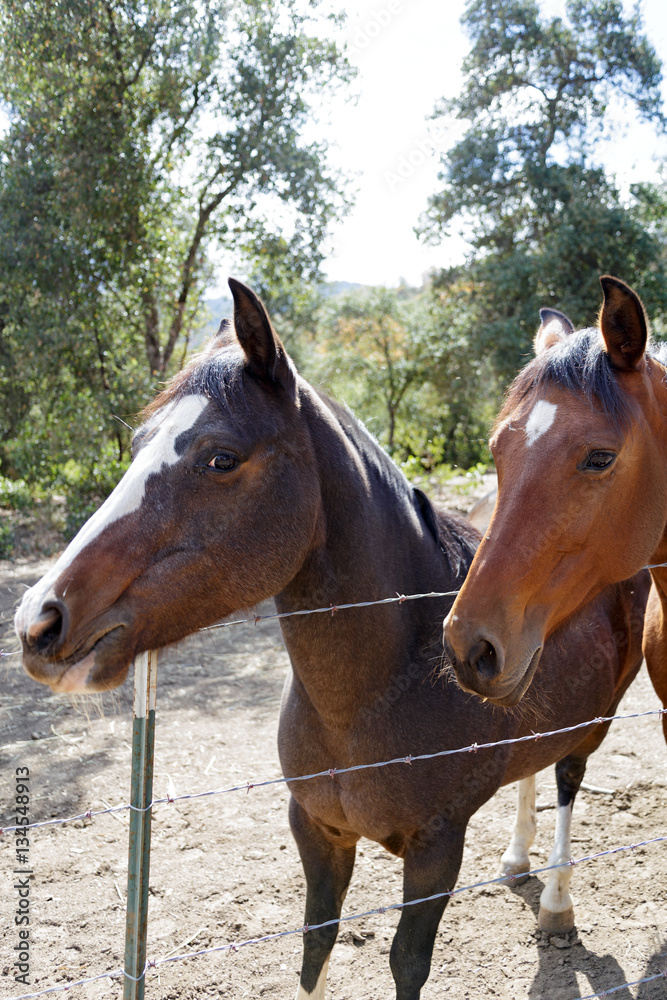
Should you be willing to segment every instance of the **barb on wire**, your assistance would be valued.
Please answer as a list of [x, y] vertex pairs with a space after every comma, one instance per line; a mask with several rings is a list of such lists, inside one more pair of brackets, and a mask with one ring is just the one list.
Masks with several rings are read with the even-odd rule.
[[333, 616], [334, 612], [352, 608], [357, 608], [404, 602], [426, 598], [440, 598], [458, 595], [459, 589], [447, 592], [432, 592], [420, 594], [408, 595], [397, 594], [396, 596], [377, 600], [333, 605], [314, 609], [308, 609], [264, 615], [255, 615], [249, 618], [219, 623], [201, 628], [198, 632], [204, 632], [249, 623], [257, 624], [260, 620], [262, 621], [282, 619], [290, 617], [324, 613], [328, 612]]
[[[254, 938], [212, 946], [207, 948], [164, 957], [160, 959], [147, 960], [142, 976], [150, 969], [175, 962], [223, 952], [238, 952], [241, 948], [255, 944], [263, 943], [361, 919], [395, 910], [400, 910], [416, 905], [458, 895], [466, 891], [506, 882], [507, 876], [503, 875], [488, 880], [419, 898], [378, 907], [364, 912], [336, 918], [317, 924], [307, 925], [281, 932], [275, 932]], [[618, 853], [667, 841], [667, 835], [637, 843], [609, 849], [568, 861], [532, 870], [514, 877], [519, 878], [526, 876], [543, 874], [550, 871], [600, 859]], [[8, 1000], [30, 1000], [45, 994], [69, 989], [73, 986], [105, 978], [112, 978], [122, 975], [137, 981], [133, 976], [123, 970], [115, 970], [99, 976], [46, 989], [41, 991], [8, 998]], [[587, 1000], [614, 992], [628, 986], [651, 981], [666, 975], [662, 972], [634, 983], [629, 983], [576, 1000]]]
[[74, 981], [67, 982], [63, 984], [51, 986], [35, 992], [12, 996], [7, 998], [7, 1000], [31, 1000], [49, 994], [68, 991], [74, 987], [91, 983], [97, 981], [121, 977], [125, 974], [123, 969], [121, 968], [116, 970], [104, 973], [93, 977], [89, 977]]
[[[236, 625], [252, 623], [256, 625], [261, 621], [284, 619], [290, 617], [330, 612], [333, 618], [334, 612], [345, 609], [367, 607], [395, 603], [402, 604], [407, 601], [429, 598], [444, 598], [458, 595], [459, 589], [446, 592], [431, 592], [419, 594], [407, 595], [397, 593], [396, 596], [382, 599], [333, 605], [314, 609], [308, 609], [264, 615], [254, 615], [250, 618], [238, 619], [227, 622], [222, 622], [201, 628], [197, 631], [202, 632], [231, 627]], [[667, 563], [645, 565], [643, 569], [649, 570], [667, 567]], [[21, 651], [14, 651], [6, 652], [0, 649], [0, 658], [16, 655], [20, 655]]]
[[[10, 997], [6, 1000], [35, 1000], [40, 997], [52, 993], [68, 991], [73, 987], [86, 984], [104, 979], [118, 978], [124, 975], [129, 976], [122, 968], [114, 971], [88, 978], [70, 982], [66, 984], [47, 988], [36, 992]], [[637, 980], [621, 984], [603, 991], [577, 997], [572, 1000], [595, 1000], [633, 986], [645, 984], [661, 978], [667, 978], [667, 970]], [[168, 959], [166, 959], [146, 963], [145, 973]], [[239, 947], [232, 944], [229, 949], [236, 953]], [[257, 938], [258, 942], [262, 940]]]
[[[364, 912], [332, 919], [318, 924], [304, 925], [296, 929], [274, 933], [238, 942], [227, 943], [155, 961], [157, 966], [168, 962], [198, 957], [213, 953], [232, 950], [237, 951], [241, 948], [251, 944], [261, 943], [345, 923], [394, 910], [398, 910], [447, 897], [449, 898], [474, 889], [484, 888], [496, 884], [505, 884], [509, 876], [503, 875], [473, 884], [455, 888], [449, 891], [436, 893], [428, 896], [378, 907]], [[667, 841], [667, 835], [632, 844], [609, 849], [568, 861], [531, 870], [514, 876], [514, 879], [543, 874], [550, 871], [600, 859], [615, 854]]]
[[[561, 729], [538, 733], [532, 732], [524, 736], [480, 744], [474, 743], [463, 747], [422, 754], [405, 754], [388, 760], [366, 764], [360, 764], [342, 768], [331, 767], [321, 771], [292, 777], [284, 777], [255, 781], [246, 781], [237, 785], [180, 795], [157, 798], [144, 808], [127, 803], [99, 810], [90, 810], [65, 818], [57, 818], [20, 826], [21, 830], [52, 826], [126, 810], [145, 811], [159, 805], [212, 797], [233, 792], [244, 791], [280, 784], [305, 781], [325, 777], [337, 777], [341, 774], [402, 764], [411, 764], [415, 762], [464, 753], [468, 753], [526, 742], [579, 730], [591, 726], [616, 720], [623, 721], [656, 715], [661, 716], [667, 714], [667, 709], [656, 709], [644, 712], [594, 718], [585, 722]], [[0, 835], [15, 831], [19, 826], [10, 825], [0, 828]]]

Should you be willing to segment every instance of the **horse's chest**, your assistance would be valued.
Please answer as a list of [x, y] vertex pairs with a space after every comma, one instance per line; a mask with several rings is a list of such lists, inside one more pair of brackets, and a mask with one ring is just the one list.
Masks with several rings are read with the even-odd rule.
[[347, 729], [327, 724], [295, 690], [287, 690], [282, 706], [278, 740], [281, 763], [285, 777], [314, 774], [322, 775], [290, 784], [291, 793], [313, 821], [341, 843], [352, 843], [362, 836], [384, 844], [395, 853], [402, 854], [405, 839], [410, 837], [431, 818], [438, 799], [449, 796], [446, 786], [427, 766], [419, 769], [377, 768], [348, 771], [344, 769], [363, 763], [370, 763], [396, 756], [396, 746], [390, 735], [396, 730], [391, 710], [380, 726], [375, 719], [372, 724], [360, 725]]
[[285, 700], [281, 712], [278, 737], [278, 746], [282, 769], [286, 778], [324, 772], [324, 776], [297, 782], [290, 785], [291, 794], [319, 824], [338, 830], [352, 832], [344, 805], [341, 784], [334, 771], [341, 766], [342, 745], [346, 742], [327, 730], [309, 707], [299, 704], [297, 699]]
[[387, 795], [387, 787], [373, 788], [374, 783], [354, 774], [343, 774], [339, 776], [333, 775], [296, 783], [290, 787], [291, 793], [308, 814], [311, 820], [325, 832], [328, 838], [342, 846], [351, 846], [362, 836], [386, 845], [393, 853], [402, 855], [406, 836], [415, 832], [414, 817], [403, 818], [394, 798]]

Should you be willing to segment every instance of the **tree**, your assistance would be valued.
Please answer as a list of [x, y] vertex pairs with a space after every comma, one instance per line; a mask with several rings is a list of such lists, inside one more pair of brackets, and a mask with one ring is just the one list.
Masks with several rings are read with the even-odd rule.
[[75, 445], [91, 457], [111, 439], [120, 459], [126, 455], [127, 431], [109, 415], [134, 413], [149, 399], [154, 384], [183, 362], [189, 335], [203, 320], [200, 300], [210, 277], [212, 253], [219, 248], [232, 253], [249, 269], [272, 255], [284, 255], [293, 273], [312, 278], [322, 260], [322, 241], [331, 217], [345, 209], [341, 178], [326, 165], [327, 145], [310, 138], [314, 98], [350, 79], [350, 69], [334, 41], [318, 38], [308, 11], [298, 0], [242, 0], [234, 5], [213, 0], [71, 0], [59, 2], [0, 0], [0, 89], [11, 123], [0, 145], [0, 389], [6, 413], [0, 419], [12, 440], [0, 462], [25, 472], [27, 450], [38, 454], [50, 439], [50, 460]]
[[612, 271], [644, 291], [649, 309], [667, 310], [667, 285], [660, 238], [645, 225], [638, 192], [625, 200], [594, 157], [612, 106], [634, 107], [636, 115], [662, 128], [660, 61], [642, 32], [638, 12], [626, 17], [620, 0], [567, 0], [565, 18], [542, 19], [534, 0], [469, 0], [462, 21], [473, 43], [464, 63], [464, 82], [460, 95], [437, 106], [436, 115], [451, 114], [470, 123], [464, 137], [447, 153], [440, 178], [445, 187], [432, 197], [421, 231], [425, 238], [436, 242], [455, 225], [467, 233], [472, 249], [465, 265], [439, 274], [434, 286], [447, 289], [471, 310], [473, 350], [489, 354], [500, 381], [507, 381], [526, 360], [541, 305], [563, 308], [579, 327], [593, 322], [599, 297], [598, 274]]
[[359, 293], [352, 293], [333, 305], [334, 314], [328, 317], [328, 338], [319, 342], [326, 346], [331, 385], [356, 383], [359, 394], [355, 407], [367, 413], [381, 414], [380, 421], [386, 431], [386, 444], [390, 455], [396, 451], [396, 423], [399, 410], [409, 387], [423, 370], [425, 344], [420, 336], [419, 318], [413, 302], [406, 307], [394, 291], [379, 287]]
[[453, 314], [439, 296], [436, 310], [431, 292], [402, 288], [397, 291], [376, 286], [325, 300], [313, 329], [310, 355], [301, 341], [304, 371], [317, 383], [323, 381], [327, 388], [353, 408], [397, 460], [411, 460], [417, 470], [446, 462], [467, 467], [486, 457], [484, 426], [489, 415], [472, 395], [479, 379], [480, 363], [464, 349], [465, 317]]

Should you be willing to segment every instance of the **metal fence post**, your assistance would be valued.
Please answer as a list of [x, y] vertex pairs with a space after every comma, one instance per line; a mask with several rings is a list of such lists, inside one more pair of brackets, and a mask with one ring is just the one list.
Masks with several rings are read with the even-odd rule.
[[148, 893], [149, 879], [151, 825], [157, 666], [157, 651], [152, 650], [138, 655], [134, 664], [134, 698], [132, 752], [131, 798], [128, 867], [125, 958], [125, 971], [123, 1000], [143, 1000], [145, 983]]

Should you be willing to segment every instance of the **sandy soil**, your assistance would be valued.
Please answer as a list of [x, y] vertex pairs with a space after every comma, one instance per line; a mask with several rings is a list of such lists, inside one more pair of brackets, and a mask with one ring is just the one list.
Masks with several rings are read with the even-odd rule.
[[[541, 878], [531, 878], [525, 886], [474, 889], [457, 896], [445, 911], [423, 1000], [437, 997], [572, 1000], [656, 973], [667, 964], [667, 844], [658, 844], [576, 867], [572, 883], [578, 929], [568, 938], [549, 939], [535, 930]], [[301, 926], [305, 883], [287, 822], [285, 786], [277, 785], [155, 808], [148, 941], [150, 959]], [[276, 623], [226, 629], [196, 637], [163, 654], [159, 667], [155, 792], [158, 797], [206, 790], [280, 775], [275, 745], [279, 698], [288, 659]], [[32, 820], [62, 817], [129, 800], [131, 718], [130, 685], [99, 702], [71, 703], [24, 677], [16, 657], [1, 661], [2, 822], [11, 822], [16, 767], [30, 767]], [[34, 831], [31, 837], [31, 991], [115, 969], [122, 966], [128, 830], [126, 812]], [[657, 717], [615, 723], [600, 751], [591, 759], [586, 780], [609, 793], [581, 792], [575, 808], [575, 857], [667, 834], [665, 746]], [[149, 972], [145, 996], [167, 1000], [213, 997], [293, 998], [300, 964], [301, 941], [297, 935], [220, 954], [177, 962]], [[394, 996], [387, 951], [399, 915], [389, 912], [345, 924], [332, 957], [328, 995], [335, 1000], [373, 1000]], [[493, 877], [513, 826], [514, 788], [505, 788], [471, 820], [459, 886]], [[402, 864], [373, 843], [362, 841], [344, 914], [353, 914], [400, 900]], [[0, 843], [0, 997], [28, 992], [13, 981], [15, 840], [6, 834]], [[0, 564], [0, 647], [13, 648], [9, 620], [20, 593], [43, 573], [44, 563]], [[555, 782], [551, 771], [538, 776], [539, 830], [531, 857], [534, 868], [547, 862], [553, 833]], [[659, 706], [644, 672], [625, 697], [620, 711], [642, 711]], [[108, 979], [71, 990], [76, 998], [121, 997], [121, 987]], [[666, 997], [667, 981], [662, 980], [613, 994], [621, 1000]]]

